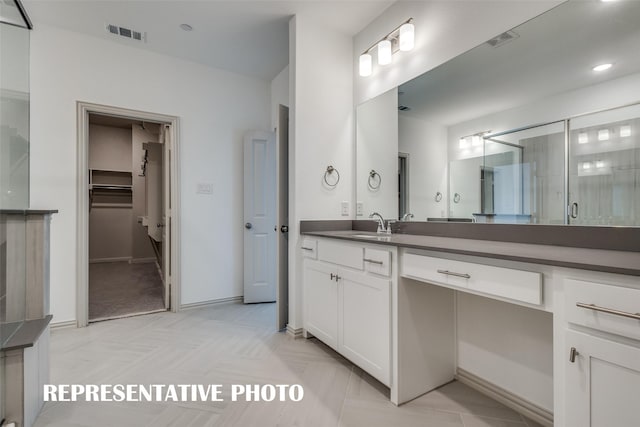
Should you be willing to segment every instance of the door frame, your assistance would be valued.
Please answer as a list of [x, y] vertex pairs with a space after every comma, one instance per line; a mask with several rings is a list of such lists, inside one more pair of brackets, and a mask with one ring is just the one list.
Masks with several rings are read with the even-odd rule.
[[180, 228], [179, 165], [179, 117], [79, 101], [77, 101], [77, 186], [76, 255], [76, 319], [77, 327], [86, 327], [88, 323], [89, 291], [88, 281], [89, 261], [89, 199], [88, 195], [89, 185], [88, 169], [89, 165], [89, 114], [93, 113], [169, 124], [172, 130], [172, 153], [170, 165], [171, 183], [170, 182], [172, 227], [171, 254], [170, 311], [175, 312], [179, 311], [180, 305]]

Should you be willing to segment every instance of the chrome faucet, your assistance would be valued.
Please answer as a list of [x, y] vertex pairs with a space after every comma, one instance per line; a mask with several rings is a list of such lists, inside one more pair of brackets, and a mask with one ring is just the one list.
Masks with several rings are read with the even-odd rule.
[[378, 222], [378, 226], [377, 233], [385, 233], [386, 231], [384, 220], [384, 219], [381, 214], [377, 213], [378, 212], [374, 212], [369, 215], [369, 218], [372, 218], [376, 217]]
[[411, 213], [405, 213], [402, 218], [401, 221], [407, 221], [410, 219], [408, 218], [412, 218], [415, 216]]

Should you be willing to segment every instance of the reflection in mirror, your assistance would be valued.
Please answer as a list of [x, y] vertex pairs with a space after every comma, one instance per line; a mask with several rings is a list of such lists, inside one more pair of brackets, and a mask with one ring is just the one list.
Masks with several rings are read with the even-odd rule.
[[[398, 151], [388, 156], [405, 158], [397, 194], [388, 194], [387, 206], [399, 206], [397, 214], [411, 212], [416, 220], [443, 218], [462, 218], [486, 222], [530, 223], [539, 224], [640, 225], [640, 210], [638, 198], [640, 160], [635, 119], [640, 116], [637, 112], [622, 114], [620, 107], [640, 103], [640, 55], [632, 54], [640, 44], [640, 1], [569, 1], [511, 30], [496, 44], [493, 39], [398, 87]], [[361, 199], [363, 175], [358, 173], [357, 198]], [[610, 62], [612, 67], [600, 72], [596, 65]], [[371, 133], [377, 131], [378, 122], [370, 119]], [[437, 192], [444, 195], [441, 202], [435, 201]], [[604, 110], [608, 113], [585, 114]], [[623, 144], [614, 147], [613, 140]], [[600, 146], [591, 145], [599, 139]]]
[[397, 91], [394, 89], [383, 94], [370, 101], [358, 106], [357, 111], [356, 147], [357, 155], [356, 169], [357, 179], [357, 216], [367, 218], [372, 212], [378, 212], [386, 219], [398, 218], [398, 110]]

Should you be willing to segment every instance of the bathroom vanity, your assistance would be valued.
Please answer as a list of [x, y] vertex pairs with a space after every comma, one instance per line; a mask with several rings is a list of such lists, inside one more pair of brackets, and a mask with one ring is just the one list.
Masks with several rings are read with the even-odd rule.
[[[301, 250], [304, 261], [304, 333], [318, 338], [390, 388], [390, 400], [399, 406], [456, 378], [545, 425], [570, 426], [603, 425], [632, 426], [640, 415], [637, 395], [640, 379], [640, 252], [598, 248], [581, 248], [415, 234], [380, 235], [372, 231], [373, 221], [353, 221], [348, 230], [344, 221], [326, 222], [301, 222]], [[501, 227], [496, 225], [468, 224], [477, 227]]]

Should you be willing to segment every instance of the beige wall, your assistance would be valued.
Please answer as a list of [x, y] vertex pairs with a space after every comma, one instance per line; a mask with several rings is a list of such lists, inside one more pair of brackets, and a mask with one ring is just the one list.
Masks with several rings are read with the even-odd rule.
[[[94, 206], [91, 210], [89, 216], [89, 261], [124, 258], [130, 258], [132, 254], [132, 207], [98, 207]], [[131, 171], [132, 161], [132, 130], [98, 125], [89, 125], [89, 169], [96, 169], [126, 171]]]

